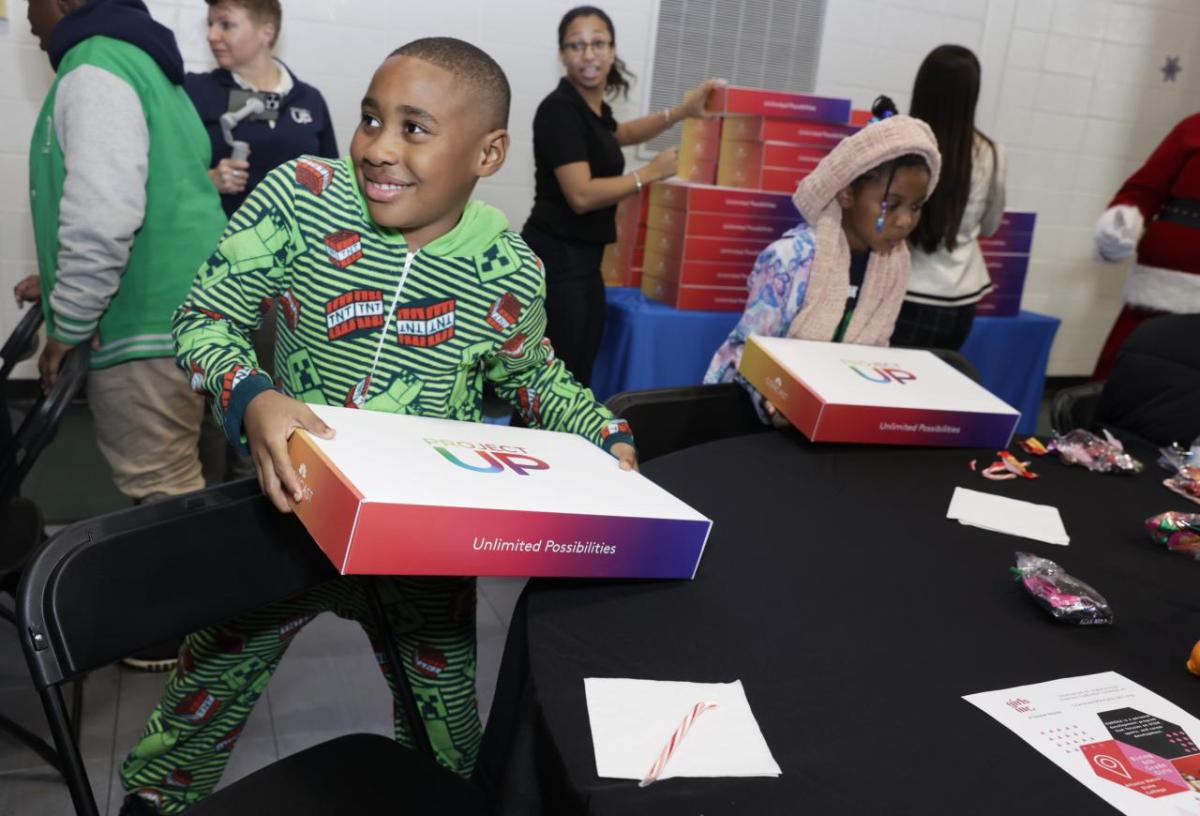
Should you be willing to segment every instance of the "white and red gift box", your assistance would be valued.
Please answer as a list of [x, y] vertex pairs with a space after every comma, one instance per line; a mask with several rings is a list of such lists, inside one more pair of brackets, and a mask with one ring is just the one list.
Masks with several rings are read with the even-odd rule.
[[[303, 497], [293, 508], [322, 551], [342, 574], [691, 578], [695, 573], [712, 522], [637, 472], [621, 470], [613, 457], [579, 435], [315, 405], [310, 407], [337, 432], [330, 441], [297, 430], [289, 440], [288, 452], [301, 480]], [[527, 404], [537, 405], [537, 396], [527, 395]]]
[[838, 343], [825, 343], [784, 338], [752, 336], [746, 342], [738, 372], [811, 441], [984, 448], [1001, 449], [1008, 446], [1021, 414], [974, 381], [928, 351]]
[[716, 88], [710, 92], [706, 105], [706, 111], [723, 116], [744, 115], [754, 115], [846, 124], [850, 122], [851, 110], [851, 100], [812, 95], [729, 85]]

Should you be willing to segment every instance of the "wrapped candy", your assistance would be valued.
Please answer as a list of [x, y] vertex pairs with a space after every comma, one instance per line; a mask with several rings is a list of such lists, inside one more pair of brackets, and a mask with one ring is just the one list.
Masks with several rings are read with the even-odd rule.
[[1030, 462], [1022, 462], [1007, 451], [997, 451], [999, 460], [983, 471], [983, 475], [994, 480], [1012, 479], [1018, 477], [1029, 479], [1037, 479], [1038, 475], [1028, 469]]
[[1169, 489], [1195, 502], [1200, 503], [1200, 467], [1191, 466], [1180, 469], [1176, 476], [1164, 480], [1163, 484]]
[[1142, 463], [1124, 451], [1122, 443], [1106, 430], [1104, 439], [1086, 430], [1076, 429], [1064, 435], [1056, 435], [1051, 445], [1051, 449], [1057, 452], [1064, 463], [1081, 465], [1095, 472], [1127, 474], [1138, 473], [1143, 469]]
[[1018, 445], [1027, 453], [1038, 456], [1045, 456], [1050, 452], [1043, 443], [1035, 437], [1031, 437], [1018, 441]]
[[1159, 514], [1147, 520], [1146, 525], [1152, 540], [1172, 551], [1189, 555], [1200, 560], [1200, 515], [1170, 511]]
[[1080, 625], [1104, 625], [1113, 623], [1113, 613], [1106, 600], [1096, 590], [1065, 572], [1057, 563], [1025, 552], [1017, 552], [1017, 566], [1013, 570], [1028, 592], [1058, 621]]
[[1164, 480], [1163, 484], [1169, 489], [1193, 501], [1200, 503], [1200, 439], [1196, 439], [1189, 450], [1177, 444], [1160, 450], [1159, 464], [1169, 470], [1174, 471], [1175, 475]]
[[1200, 467], [1200, 439], [1196, 439], [1189, 450], [1175, 442], [1171, 446], [1160, 449], [1159, 465], [1170, 471], [1177, 471], [1186, 467]]

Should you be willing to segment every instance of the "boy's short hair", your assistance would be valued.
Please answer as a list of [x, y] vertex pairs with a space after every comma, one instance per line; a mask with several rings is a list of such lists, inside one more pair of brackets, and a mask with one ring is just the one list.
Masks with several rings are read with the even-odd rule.
[[280, 0], [204, 0], [209, 7], [226, 6], [243, 8], [258, 24], [273, 23], [275, 28], [275, 33], [271, 43], [272, 48], [276, 44], [281, 29], [282, 15]]
[[507, 128], [511, 97], [511, 89], [504, 71], [494, 59], [481, 49], [465, 41], [450, 37], [429, 37], [412, 41], [394, 50], [389, 56], [407, 56], [423, 60], [450, 72], [470, 85], [484, 102], [488, 115], [488, 130]]

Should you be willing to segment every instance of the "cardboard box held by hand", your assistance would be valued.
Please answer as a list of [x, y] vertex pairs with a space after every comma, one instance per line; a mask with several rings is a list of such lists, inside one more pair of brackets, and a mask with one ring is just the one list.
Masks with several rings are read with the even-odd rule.
[[615, 459], [579, 435], [313, 405], [312, 409], [337, 432], [333, 440], [322, 440], [303, 431], [294, 432], [287, 450], [304, 486], [304, 499], [294, 506], [299, 518], [335, 567], [345, 574], [693, 578], [712, 522], [640, 474], [620, 470]]
[[1021, 414], [962, 373], [928, 351], [755, 336], [748, 339], [738, 371], [812, 441], [857, 442], [881, 444], [1003, 448], [1008, 446]]

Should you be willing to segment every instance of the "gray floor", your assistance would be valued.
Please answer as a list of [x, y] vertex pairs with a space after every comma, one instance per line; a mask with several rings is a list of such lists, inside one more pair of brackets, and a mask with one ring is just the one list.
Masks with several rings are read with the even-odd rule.
[[[296, 639], [247, 725], [230, 762], [224, 782], [235, 780], [273, 761], [334, 736], [352, 732], [391, 733], [391, 700], [364, 635], [357, 625], [326, 614], [313, 621]], [[81, 747], [101, 813], [115, 816], [120, 808], [121, 788], [115, 772], [124, 753], [133, 745], [166, 677], [110, 667], [87, 678]], [[59, 777], [31, 752], [0, 733], [0, 816], [56, 816], [73, 813], [69, 796]], [[488, 717], [511, 612], [526, 579], [479, 579], [478, 632], [478, 695], [482, 717]], [[29, 686], [18, 642], [8, 624], [0, 620], [0, 712], [28, 728], [48, 736], [37, 697]]]

